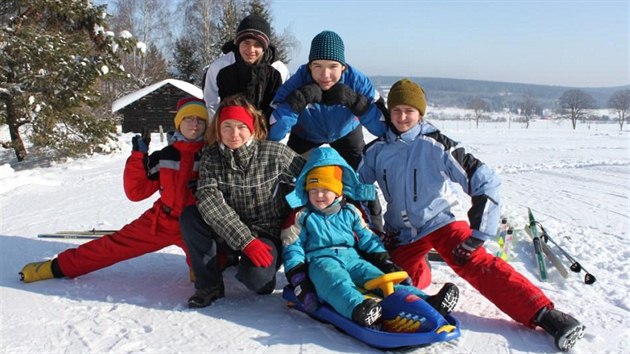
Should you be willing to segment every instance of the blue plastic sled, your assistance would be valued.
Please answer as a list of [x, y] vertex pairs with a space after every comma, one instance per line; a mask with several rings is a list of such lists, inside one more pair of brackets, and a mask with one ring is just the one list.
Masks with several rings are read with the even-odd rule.
[[458, 338], [461, 334], [459, 328], [460, 324], [458, 320], [450, 315], [443, 317], [432, 307], [423, 300], [405, 290], [398, 290], [385, 297], [381, 302], [383, 310], [382, 330], [378, 330], [361, 326], [337, 313], [332, 307], [324, 303], [313, 313], [306, 312], [296, 298], [291, 285], [286, 285], [283, 290], [283, 298], [288, 301], [289, 306], [303, 312], [316, 319], [330, 324], [349, 335], [373, 347], [381, 349], [388, 349], [409, 347], [426, 346], [436, 342], [449, 341]]

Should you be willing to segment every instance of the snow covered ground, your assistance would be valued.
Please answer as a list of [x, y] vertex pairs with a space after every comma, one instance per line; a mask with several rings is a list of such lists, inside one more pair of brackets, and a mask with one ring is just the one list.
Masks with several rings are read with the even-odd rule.
[[[205, 309], [189, 310], [185, 301], [193, 292], [182, 250], [172, 247], [74, 279], [51, 280], [27, 284], [19, 282], [18, 271], [28, 262], [48, 259], [66, 248], [75, 246], [85, 241], [38, 239], [36, 233], [68, 229], [117, 228], [134, 219], [152, 204], [152, 200], [136, 203], [126, 200], [122, 187], [122, 170], [130, 149], [131, 133], [120, 136], [122, 152], [27, 169], [10, 167], [7, 151], [0, 153], [0, 352], [5, 353], [141, 353], [241, 352], [246, 353], [330, 353], [334, 352], [381, 353], [288, 307], [280, 296], [285, 277], [280, 273], [277, 289], [271, 296], [255, 296], [234, 279], [234, 268], [226, 271], [226, 297]], [[628, 130], [620, 133], [618, 124], [594, 125], [579, 124], [575, 132], [567, 122], [538, 121], [527, 130], [515, 123], [484, 123], [477, 129], [470, 122], [436, 121], [436, 125], [447, 135], [459, 141], [501, 175], [503, 210], [519, 227], [524, 224], [528, 206], [557, 241], [598, 279], [594, 285], [583, 284], [583, 274], [572, 273], [565, 281], [553, 269], [547, 282], [538, 281], [531, 243], [526, 236], [517, 233], [510, 263], [544, 290], [560, 309], [580, 319], [587, 327], [585, 336], [572, 351], [576, 353], [627, 353], [630, 346], [630, 264], [629, 231], [630, 151]], [[541, 330], [530, 330], [512, 321], [445, 266], [433, 263], [434, 284], [428, 290], [432, 293], [448, 280], [461, 288], [461, 300], [454, 313], [461, 322], [462, 336], [457, 340], [411, 351], [443, 353], [477, 352], [492, 353], [538, 353], [554, 351], [552, 339]], [[155, 133], [152, 148], [162, 147]]]

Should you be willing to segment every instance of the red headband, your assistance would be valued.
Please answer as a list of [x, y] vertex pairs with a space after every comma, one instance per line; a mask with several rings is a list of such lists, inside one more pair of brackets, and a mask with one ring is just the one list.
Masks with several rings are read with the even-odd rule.
[[254, 118], [246, 108], [241, 106], [226, 106], [221, 109], [219, 119], [219, 124], [229, 119], [233, 119], [241, 122], [247, 126], [252, 134], [254, 131]]

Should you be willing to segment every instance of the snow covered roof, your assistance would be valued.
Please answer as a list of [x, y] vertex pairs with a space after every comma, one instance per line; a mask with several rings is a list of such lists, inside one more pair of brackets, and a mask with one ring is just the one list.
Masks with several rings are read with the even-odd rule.
[[198, 98], [203, 98], [203, 91], [198, 87], [187, 82], [175, 79], [167, 79], [154, 84], [122, 97], [113, 102], [112, 107], [112, 112], [116, 112], [121, 109], [147, 95], [165, 85], [170, 84], [188, 93], [189, 94]]

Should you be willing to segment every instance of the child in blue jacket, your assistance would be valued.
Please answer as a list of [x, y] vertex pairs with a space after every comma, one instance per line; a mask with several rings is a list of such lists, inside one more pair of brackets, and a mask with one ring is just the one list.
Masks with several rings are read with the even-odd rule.
[[[289, 282], [293, 285], [298, 299], [307, 311], [315, 311], [318, 306], [318, 297], [329, 304], [342, 315], [364, 326], [374, 325], [380, 321], [381, 305], [373, 299], [366, 299], [357, 287], [384, 274], [402, 270], [390, 258], [379, 238], [369, 229], [358, 208], [344, 200], [344, 195], [356, 200], [369, 200], [375, 197], [374, 186], [360, 183], [355, 172], [333, 148], [323, 147], [314, 150], [296, 182], [295, 190], [285, 197], [291, 207], [302, 207], [289, 217], [281, 233], [284, 265]], [[417, 288], [407, 285], [396, 285], [395, 289], [404, 289], [426, 300], [442, 314], [450, 312], [457, 302], [459, 291], [455, 285], [448, 282], [437, 295], [429, 296]]]
[[378, 137], [386, 132], [384, 113], [384, 102], [367, 76], [345, 62], [344, 44], [339, 35], [331, 31], [323, 31], [314, 37], [311, 43], [308, 64], [302, 65], [278, 90], [271, 105], [276, 108], [270, 119], [269, 140], [280, 141], [290, 132], [287, 145], [299, 154], [303, 154], [323, 144], [329, 144], [356, 170], [361, 159], [361, 155], [364, 144], [362, 125], [366, 127], [370, 133]]

